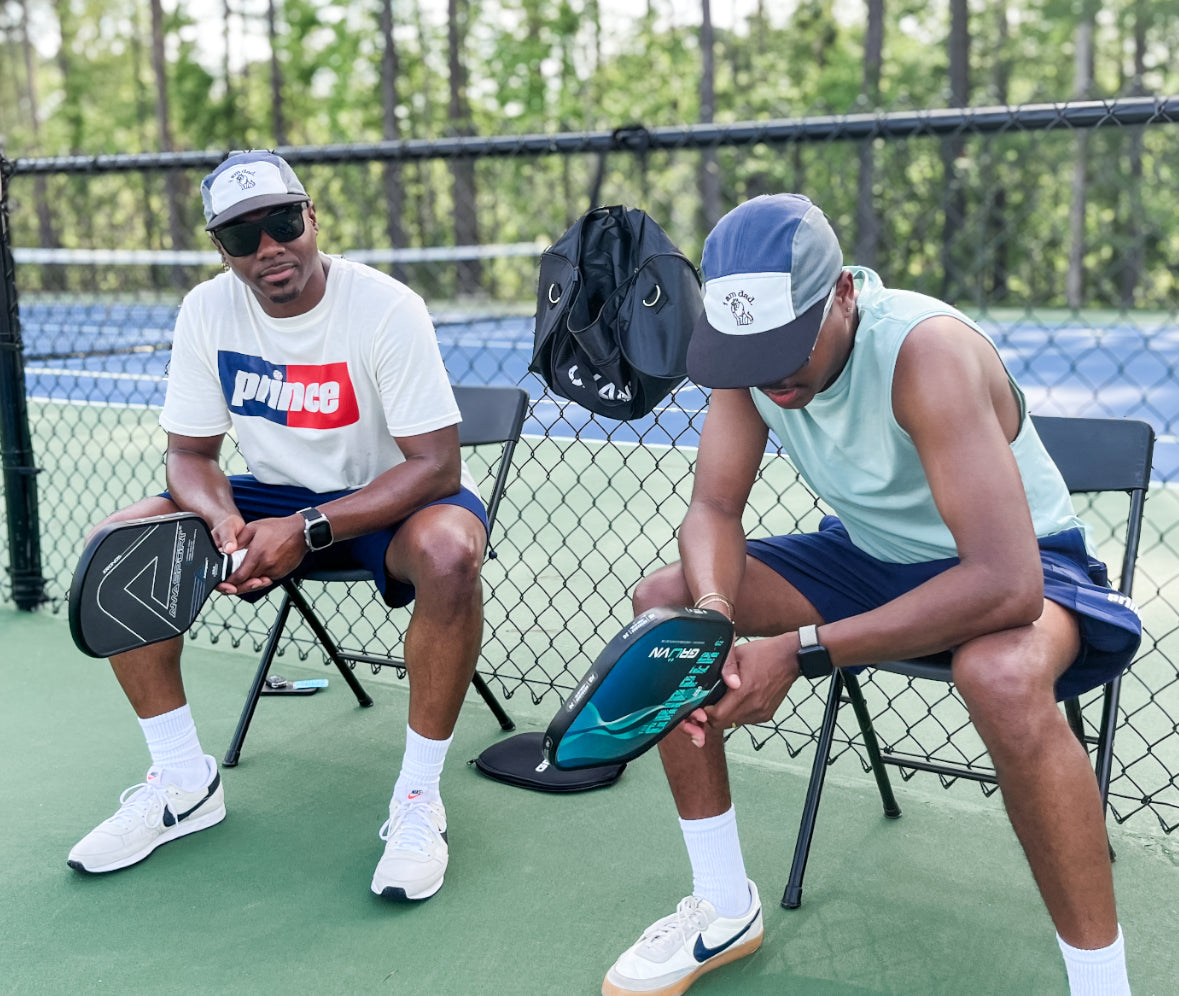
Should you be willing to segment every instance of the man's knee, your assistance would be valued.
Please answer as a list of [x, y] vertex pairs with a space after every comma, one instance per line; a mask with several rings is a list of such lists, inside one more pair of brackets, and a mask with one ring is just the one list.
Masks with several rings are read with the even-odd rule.
[[478, 583], [487, 538], [483, 530], [456, 528], [440, 523], [430, 528], [417, 529], [403, 538], [407, 540], [399, 551], [405, 559], [410, 579], [418, 589], [429, 586], [433, 583], [468, 589]]
[[632, 597], [632, 606], [636, 615], [651, 608], [665, 606], [679, 606], [690, 603], [689, 593], [679, 563], [664, 567], [645, 577], [636, 585]]
[[964, 648], [955, 655], [953, 669], [955, 685], [968, 709], [973, 723], [989, 747], [994, 749], [996, 740], [1013, 744], [1032, 743], [1044, 730], [1045, 716], [1058, 714], [1053, 692], [1054, 682], [1046, 662], [1036, 661], [1031, 655], [1012, 650], [1004, 652], [980, 652]]
[[169, 499], [157, 495], [143, 499], [106, 516], [91, 529], [87, 536], [87, 540], [99, 529], [109, 524], [131, 520], [169, 514], [179, 511], [178, 507]]

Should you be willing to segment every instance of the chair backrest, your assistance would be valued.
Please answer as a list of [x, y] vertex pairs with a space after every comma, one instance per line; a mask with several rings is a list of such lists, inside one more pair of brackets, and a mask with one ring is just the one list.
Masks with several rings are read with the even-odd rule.
[[1139, 543], [1146, 491], [1149, 484], [1155, 436], [1152, 426], [1145, 421], [1129, 419], [1040, 416], [1035, 414], [1032, 419], [1038, 434], [1060, 471], [1071, 494], [1113, 491], [1126, 491], [1130, 497], [1119, 589], [1125, 594], [1131, 594]]
[[459, 428], [460, 446], [474, 446], [498, 443], [503, 447], [487, 509], [489, 528], [493, 527], [509, 472], [515, 447], [520, 437], [527, 412], [529, 397], [526, 391], [518, 387], [453, 385], [453, 390], [462, 418]]
[[1149, 483], [1155, 433], [1148, 422], [1130, 419], [1064, 417], [1033, 415], [1032, 420], [1039, 436], [1062, 474], [1071, 493], [1145, 489]]
[[[1141, 531], [1146, 491], [1149, 484], [1155, 434], [1149, 423], [1134, 419], [1071, 417], [1032, 415], [1032, 421], [1045, 447], [1060, 471], [1071, 494], [1125, 491], [1129, 497], [1125, 528], [1125, 538], [1118, 591], [1131, 596]], [[951, 653], [943, 652], [922, 659], [881, 662], [877, 668], [913, 677], [949, 681]]]
[[[459, 426], [460, 446], [476, 446], [488, 444], [501, 444], [500, 456], [495, 463], [495, 480], [490, 495], [486, 495], [489, 533], [494, 524], [510, 471], [515, 447], [521, 434], [529, 400], [527, 392], [520, 388], [508, 386], [479, 386], [451, 385], [463, 419]], [[356, 568], [320, 568], [313, 570], [300, 570], [295, 573], [300, 579], [327, 582], [362, 581], [370, 577], [367, 571]], [[496, 557], [494, 548], [489, 544], [487, 556], [490, 560]]]

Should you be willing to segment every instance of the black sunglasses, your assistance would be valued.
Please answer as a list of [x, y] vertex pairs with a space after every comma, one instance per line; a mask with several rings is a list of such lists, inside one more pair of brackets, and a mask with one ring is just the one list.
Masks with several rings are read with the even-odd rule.
[[224, 251], [230, 256], [241, 257], [255, 253], [260, 245], [263, 230], [275, 241], [281, 243], [288, 243], [302, 236], [305, 230], [305, 224], [303, 212], [306, 202], [300, 202], [277, 208], [259, 220], [238, 222], [220, 227], [213, 232]]

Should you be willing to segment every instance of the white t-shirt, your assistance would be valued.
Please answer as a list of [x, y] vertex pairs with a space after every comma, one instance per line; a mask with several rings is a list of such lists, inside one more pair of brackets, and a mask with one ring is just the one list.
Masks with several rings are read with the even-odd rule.
[[[177, 320], [160, 425], [169, 432], [205, 438], [233, 430], [251, 473], [262, 483], [301, 486], [317, 493], [362, 487], [406, 459], [393, 438], [427, 433], [462, 421], [424, 301], [406, 286], [373, 268], [332, 256], [323, 299], [309, 312], [290, 318], [272, 318], [265, 313], [246, 284], [229, 272], [197, 285], [184, 299]], [[471, 473], [462, 465], [462, 485], [478, 493]]]

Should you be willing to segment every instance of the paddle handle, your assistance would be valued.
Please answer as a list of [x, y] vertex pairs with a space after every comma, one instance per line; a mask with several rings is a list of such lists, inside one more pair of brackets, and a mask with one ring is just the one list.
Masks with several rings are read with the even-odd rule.
[[225, 555], [226, 559], [226, 567], [224, 571], [223, 578], [227, 577], [237, 570], [247, 553], [247, 549], [243, 548], [230, 555]]

